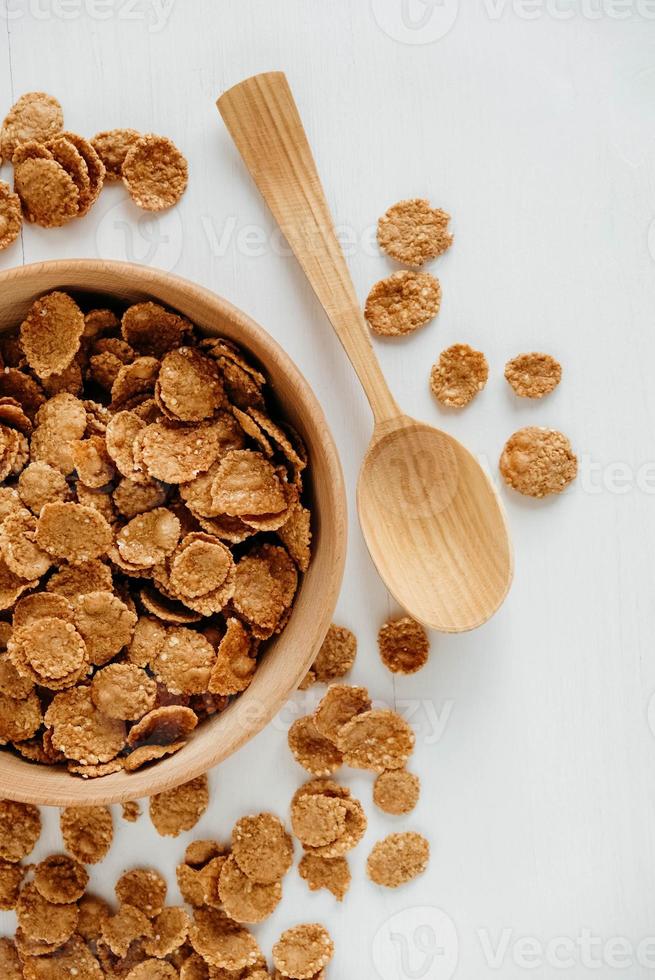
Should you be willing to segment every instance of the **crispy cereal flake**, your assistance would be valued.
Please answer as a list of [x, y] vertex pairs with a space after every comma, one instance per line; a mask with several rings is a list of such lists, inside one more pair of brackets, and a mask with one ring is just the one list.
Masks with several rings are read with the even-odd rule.
[[[22, 865], [0, 861], [0, 911], [7, 911], [15, 908], [19, 896], [20, 890], [26, 870]], [[2, 966], [2, 949], [0, 946], [0, 966]], [[4, 976], [0, 970], [0, 976]]]
[[577, 475], [577, 458], [567, 437], [557, 430], [539, 427], [526, 427], [514, 433], [505, 444], [500, 460], [499, 467], [504, 480], [508, 485], [522, 494], [539, 498], [550, 494], [563, 492]]
[[314, 723], [319, 734], [336, 744], [340, 729], [355, 716], [369, 710], [372, 706], [370, 697], [366, 688], [340, 684], [331, 685], [314, 712]]
[[433, 366], [430, 377], [430, 386], [434, 395], [442, 405], [459, 408], [466, 406], [486, 385], [489, 372], [487, 360], [483, 353], [475, 350], [466, 344], [456, 344], [441, 352], [438, 362]]
[[256, 923], [262, 921], [272, 914], [282, 898], [282, 887], [279, 880], [269, 884], [255, 883], [243, 873], [233, 854], [222, 865], [218, 885], [218, 893], [225, 912], [237, 922], [248, 923]]
[[330, 891], [338, 901], [342, 901], [350, 886], [351, 880], [351, 874], [347, 859], [342, 856], [331, 858], [325, 858], [307, 852], [302, 857], [298, 867], [299, 874], [306, 882], [311, 891], [317, 891], [324, 888]]
[[389, 769], [403, 768], [413, 749], [415, 741], [414, 732], [405, 720], [395, 712], [387, 709], [372, 709], [355, 716], [340, 729], [337, 738], [337, 745], [346, 764], [355, 768], [370, 769], [379, 772]]
[[145, 745], [155, 746], [159, 745], [166, 746], [185, 738], [194, 730], [198, 721], [196, 714], [190, 708], [180, 705], [170, 705], [156, 708], [143, 717], [140, 721], [131, 728], [128, 738], [128, 746], [137, 747]]
[[31, 882], [23, 887], [16, 906], [18, 924], [28, 938], [38, 940], [46, 943], [60, 945], [67, 941], [75, 931], [79, 912], [76, 904], [57, 904], [47, 901], [37, 890], [35, 883]]
[[284, 976], [300, 980], [309, 980], [325, 967], [334, 954], [334, 945], [327, 931], [321, 924], [310, 923], [296, 926], [285, 931], [273, 947], [272, 954], [275, 967]]
[[7, 161], [11, 161], [15, 150], [20, 144], [33, 140], [42, 142], [54, 136], [63, 129], [63, 112], [60, 103], [53, 97], [43, 92], [31, 92], [22, 95], [12, 107], [3, 122], [0, 132], [0, 157]]
[[80, 339], [84, 331], [84, 316], [75, 302], [65, 293], [55, 291], [42, 297], [33, 304], [20, 328], [20, 343], [30, 366], [40, 378], [45, 378], [54, 373], [62, 371], [72, 360], [80, 347]]
[[322, 736], [316, 728], [312, 716], [306, 716], [295, 720], [288, 731], [288, 740], [289, 746], [297, 762], [310, 773], [319, 776], [329, 775], [337, 770], [343, 762], [342, 754], [335, 744]]
[[8, 800], [0, 799], [0, 859], [13, 863], [17, 863], [30, 854], [39, 838], [41, 833], [41, 824], [40, 811], [36, 806]]
[[159, 915], [164, 907], [167, 891], [167, 885], [163, 876], [153, 869], [136, 868], [122, 874], [115, 885], [115, 893], [119, 902], [137, 907], [149, 918], [152, 919]]
[[34, 870], [34, 883], [40, 895], [48, 901], [57, 904], [66, 904], [78, 901], [83, 895], [89, 880], [89, 876], [82, 864], [67, 855], [56, 854], [50, 856], [39, 863]]
[[0, 251], [8, 247], [18, 238], [22, 227], [22, 216], [20, 199], [5, 182], [0, 181]]
[[412, 880], [424, 872], [428, 864], [430, 853], [429, 843], [422, 835], [414, 832], [393, 833], [375, 845], [367, 860], [367, 872], [370, 879], [377, 884], [392, 888], [396, 887]]
[[408, 615], [394, 620], [387, 621], [381, 628], [378, 634], [378, 643], [381, 660], [392, 673], [411, 674], [421, 669], [427, 661], [429, 650], [429, 643], [425, 629]]
[[133, 664], [121, 663], [113, 663], [96, 672], [91, 684], [91, 695], [95, 705], [103, 713], [109, 717], [122, 719], [127, 721], [139, 719], [154, 707], [157, 689], [156, 683], [144, 670]]
[[199, 776], [175, 788], [153, 796], [150, 800], [150, 816], [153, 824], [160, 835], [165, 836], [177, 837], [181, 832], [190, 830], [198, 821], [206, 810], [209, 801], [207, 776]]
[[432, 208], [426, 199], [411, 199], [399, 202], [391, 207], [379, 220], [377, 232], [378, 242], [383, 251], [391, 257], [404, 264], [414, 267], [420, 267], [425, 261], [438, 257], [452, 245], [453, 237], [447, 230], [451, 215], [440, 209]]
[[122, 166], [126, 155], [139, 138], [138, 130], [129, 129], [115, 129], [98, 133], [91, 141], [91, 144], [102, 161], [105, 168], [107, 180], [119, 180], [122, 175]]
[[138, 206], [151, 211], [158, 211], [171, 207], [179, 201], [186, 189], [188, 178], [188, 168], [187, 161], [169, 138], [149, 134], [140, 138], [128, 151], [123, 161], [122, 170], [123, 180], [131, 196]]
[[86, 765], [94, 765], [111, 761], [125, 747], [125, 726], [122, 721], [109, 718], [97, 710], [92, 700], [89, 687], [77, 687], [57, 694], [45, 714], [45, 723], [52, 731], [53, 745], [70, 758]]
[[212, 668], [215, 658], [215, 652], [208, 640], [199, 633], [183, 627], [169, 629], [160, 650], [153, 660], [152, 667], [157, 677], [172, 694], [198, 694], [207, 691]]
[[246, 816], [237, 821], [232, 831], [232, 853], [240, 868], [249, 879], [257, 883], [268, 884], [281, 880], [291, 866], [293, 859], [293, 847], [291, 838], [280, 819], [272, 813], [261, 813], [254, 816]]
[[552, 392], [561, 380], [562, 370], [561, 366], [550, 354], [533, 352], [518, 355], [508, 362], [505, 367], [505, 378], [519, 397], [538, 399]]
[[373, 332], [383, 336], [399, 336], [408, 334], [423, 326], [435, 317], [439, 311], [441, 300], [441, 288], [438, 280], [429, 273], [419, 273], [405, 270], [396, 272], [375, 284], [368, 295], [365, 307], [365, 316]]
[[380, 773], [376, 779], [373, 792], [373, 798], [376, 805], [386, 813], [397, 815], [409, 813], [414, 809], [418, 801], [420, 790], [420, 781], [418, 776], [403, 769], [396, 769]]
[[38, 523], [36, 538], [38, 544], [53, 557], [66, 560], [74, 564], [97, 558], [106, 553], [112, 542], [112, 532], [110, 526], [101, 514], [92, 508], [74, 503], [55, 502], [47, 504], [43, 507]]
[[105, 664], [129, 643], [137, 620], [136, 614], [120, 599], [111, 591], [95, 591], [79, 596], [74, 603], [74, 620], [76, 628], [84, 639], [89, 660], [94, 665], [101, 666]]
[[196, 908], [194, 912], [189, 937], [194, 950], [212, 967], [220, 968], [227, 971], [239, 971], [254, 965], [260, 957], [260, 951], [255, 937], [245, 928], [231, 919], [223, 912], [217, 909], [205, 908]]

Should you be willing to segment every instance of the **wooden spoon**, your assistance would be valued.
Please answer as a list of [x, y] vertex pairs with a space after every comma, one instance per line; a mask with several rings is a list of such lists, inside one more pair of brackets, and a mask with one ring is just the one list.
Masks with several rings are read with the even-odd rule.
[[465, 631], [483, 624], [498, 608], [507, 594], [513, 571], [512, 553], [504, 514], [495, 490], [475, 458], [453, 437], [401, 413], [383, 377], [335, 231], [307, 137], [285, 75], [277, 71], [251, 77], [220, 96], [217, 106], [250, 172], [296, 256], [345, 349], [366, 392], [375, 418], [375, 430], [360, 473], [357, 496], [360, 522], [372, 558], [389, 591], [408, 612], [426, 626], [445, 632]]

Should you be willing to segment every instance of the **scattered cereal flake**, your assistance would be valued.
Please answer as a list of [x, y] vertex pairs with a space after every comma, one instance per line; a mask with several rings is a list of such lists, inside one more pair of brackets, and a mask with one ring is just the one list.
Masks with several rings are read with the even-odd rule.
[[378, 643], [381, 660], [392, 673], [411, 674], [421, 669], [428, 660], [429, 644], [426, 632], [422, 626], [409, 616], [405, 616], [400, 618], [387, 621], [380, 629], [378, 635]]
[[438, 362], [433, 366], [430, 377], [430, 387], [437, 400], [445, 406], [458, 408], [466, 406], [485, 386], [488, 379], [489, 369], [485, 355], [466, 344], [455, 344], [441, 352]]
[[102, 980], [104, 974], [96, 958], [79, 936], [73, 936], [65, 943], [49, 954], [24, 957], [24, 980], [66, 980], [73, 977], [78, 977], [82, 980]]
[[124, 903], [119, 908], [117, 912], [102, 923], [101, 932], [101, 937], [103, 941], [115, 955], [122, 957], [126, 956], [131, 944], [137, 940], [151, 936], [153, 932], [152, 924], [149, 919], [140, 908]]
[[124, 476], [113, 491], [112, 498], [118, 512], [129, 519], [166, 504], [167, 495], [165, 487], [156, 481], [152, 480], [141, 480], [137, 482]]
[[282, 899], [282, 887], [279, 881], [266, 884], [254, 882], [243, 873], [233, 854], [222, 864], [218, 886], [218, 892], [223, 908], [231, 918], [238, 922], [247, 923], [255, 923], [260, 922], [269, 917]]
[[237, 821], [232, 830], [232, 853], [240, 868], [250, 880], [263, 884], [270, 884], [281, 879], [290, 868], [293, 860], [293, 846], [291, 838], [280, 819], [273, 814], [264, 812], [256, 815], [246, 816]]
[[12, 107], [3, 122], [0, 132], [0, 156], [7, 161], [11, 161], [15, 150], [20, 144], [33, 140], [42, 142], [54, 136], [63, 129], [63, 112], [60, 103], [53, 97], [43, 92], [30, 92], [21, 96]]
[[[21, 865], [4, 861], [0, 861], [0, 910], [5, 911], [10, 910], [15, 908], [19, 895], [22, 882], [26, 872], [26, 868]], [[0, 968], [2, 965], [2, 948], [0, 945]], [[5, 975], [0, 969], [0, 975], [2, 975], [4, 980]]]
[[341, 752], [332, 742], [322, 736], [316, 728], [312, 716], [305, 716], [294, 721], [288, 732], [288, 740], [289, 746], [298, 763], [309, 772], [318, 776], [328, 775], [334, 772], [342, 765], [343, 759]]
[[147, 745], [139, 746], [128, 755], [124, 761], [124, 769], [128, 772], [133, 772], [145, 765], [175, 753], [185, 746], [186, 741], [179, 741], [164, 745]]
[[356, 658], [357, 646], [357, 640], [354, 634], [345, 627], [331, 624], [321, 647], [312, 667], [317, 682], [328, 683], [345, 675], [352, 667]]
[[87, 942], [94, 942], [101, 937], [102, 924], [111, 916], [111, 910], [109, 904], [101, 898], [87, 892], [78, 902], [79, 914], [77, 929], [78, 934]]
[[193, 923], [190, 929], [190, 942], [194, 949], [210, 966], [229, 971], [238, 971], [254, 965], [260, 957], [260, 951], [255, 937], [245, 928], [232, 920], [222, 910], [207, 908], [195, 908], [193, 915]]
[[577, 458], [567, 437], [559, 431], [541, 427], [526, 427], [514, 433], [506, 443], [500, 458], [499, 467], [504, 480], [510, 486], [522, 494], [539, 498], [554, 493], [561, 493], [577, 476]]
[[128, 151], [134, 146], [140, 135], [137, 130], [126, 128], [100, 132], [91, 140], [91, 144], [104, 164], [106, 173], [106, 181], [121, 180], [123, 163]]
[[430, 850], [428, 841], [420, 834], [414, 832], [392, 833], [375, 845], [367, 860], [367, 872], [370, 879], [377, 884], [389, 887], [396, 887], [412, 880], [425, 871], [429, 860]]
[[283, 486], [275, 468], [259, 453], [249, 450], [235, 450], [228, 453], [220, 460], [212, 489], [212, 497], [214, 505], [219, 512], [234, 516], [266, 514], [276, 513], [286, 508], [286, 499]]
[[253, 653], [251, 638], [242, 623], [234, 617], [229, 617], [227, 621], [225, 634], [220, 641], [216, 654], [216, 658], [211, 670], [208, 691], [215, 694], [234, 695], [248, 688], [257, 666]]
[[330, 686], [314, 712], [314, 723], [320, 735], [336, 743], [341, 727], [349, 721], [356, 715], [371, 709], [371, 700], [366, 688], [340, 684], [335, 684]]
[[275, 967], [282, 975], [297, 980], [308, 980], [324, 968], [332, 958], [334, 951], [334, 945], [326, 929], [318, 923], [309, 923], [296, 926], [285, 931], [273, 947], [272, 954]]
[[403, 768], [413, 749], [415, 741], [414, 731], [403, 718], [395, 712], [387, 709], [372, 709], [354, 717], [339, 730], [337, 744], [345, 763], [354, 768], [370, 769], [379, 772], [389, 769]]
[[179, 974], [172, 964], [164, 960], [153, 958], [145, 960], [133, 967], [127, 975], [125, 980], [178, 980]]
[[55, 502], [44, 505], [39, 518], [36, 537], [37, 543], [50, 554], [57, 558], [62, 558], [74, 564], [88, 561], [106, 554], [112, 542], [112, 528], [98, 511], [90, 507], [74, 503]]
[[122, 663], [113, 663], [96, 672], [91, 684], [91, 696], [98, 710], [109, 717], [130, 721], [139, 719], [154, 707], [157, 689], [155, 681], [142, 669], [134, 664]]
[[130, 307], [123, 314], [121, 328], [122, 335], [126, 342], [141, 354], [160, 358], [168, 351], [180, 346], [186, 334], [190, 332], [190, 323], [176, 314], [153, 302], [144, 302]]
[[225, 405], [225, 395], [219, 371], [215, 361], [205, 356], [196, 349], [183, 346], [166, 354], [162, 361], [158, 377], [157, 391], [166, 410], [173, 417], [185, 422], [200, 421], [212, 417], [220, 406]]
[[46, 228], [59, 227], [65, 224], [77, 215], [79, 207], [79, 192], [72, 178], [52, 157], [45, 159], [28, 158], [14, 168], [14, 191], [20, 198], [24, 214], [28, 221]]
[[[326, 858], [334, 858], [342, 855], [355, 847], [364, 836], [367, 825], [366, 815], [360, 802], [344, 795], [341, 799], [345, 810], [345, 826], [334, 841], [322, 845], [314, 846], [305, 844], [305, 849], [318, 856]], [[330, 794], [318, 794], [323, 797]]]
[[174, 551], [180, 537], [180, 522], [174, 513], [165, 508], [157, 508], [132, 519], [117, 535], [117, 547], [122, 558], [129, 563], [142, 567], [147, 567], [159, 564]]
[[90, 184], [88, 192], [80, 196], [79, 212], [80, 216], [88, 212], [97, 199], [103, 186], [105, 178], [105, 167], [96, 151], [87, 139], [69, 131], [63, 131], [62, 136], [74, 146], [82, 157], [86, 165]]
[[410, 199], [399, 202], [388, 209], [378, 222], [377, 235], [379, 245], [386, 254], [398, 261], [413, 267], [420, 267], [427, 260], [438, 257], [452, 245], [453, 237], [447, 230], [451, 215], [440, 209], [432, 208], [426, 199]]
[[84, 159], [74, 144], [62, 134], [49, 140], [44, 144], [56, 162], [60, 164], [73, 180], [77, 188], [79, 197], [78, 214], [84, 213], [89, 202], [91, 185], [88, 168]]
[[365, 307], [365, 316], [374, 333], [384, 336], [397, 336], [409, 334], [433, 319], [439, 311], [441, 300], [441, 288], [438, 280], [429, 273], [419, 273], [406, 270], [396, 272], [375, 284], [369, 293]]
[[36, 806], [4, 799], [0, 799], [0, 859], [13, 863], [17, 863], [30, 854], [39, 838], [41, 831], [41, 824], [40, 811]]
[[96, 435], [83, 440], [71, 442], [71, 452], [79, 480], [87, 487], [96, 489], [106, 485], [114, 478], [115, 470], [112, 461], [107, 452], [105, 438]]
[[215, 657], [215, 651], [207, 639], [197, 632], [183, 627], [169, 628], [160, 650], [153, 659], [152, 667], [156, 676], [174, 694], [195, 694], [207, 691], [211, 672]]
[[278, 529], [277, 533], [301, 572], [306, 572], [309, 566], [311, 555], [310, 547], [312, 538], [311, 525], [311, 512], [298, 501], [291, 509], [285, 523]]
[[43, 720], [41, 705], [39, 699], [35, 693], [30, 693], [25, 699], [15, 699], [0, 693], [0, 746], [12, 742], [20, 742], [31, 738], [39, 729]]
[[128, 737], [128, 745], [134, 748], [144, 745], [168, 745], [186, 737], [196, 728], [198, 718], [191, 709], [180, 705], [171, 705], [157, 708], [150, 712], [131, 728]]
[[253, 549], [237, 563], [235, 575], [235, 592], [233, 598], [233, 604], [236, 612], [248, 621], [263, 637], [271, 635], [279, 625], [285, 612], [291, 605], [297, 586], [298, 579], [296, 567], [284, 548], [265, 544]]
[[129, 643], [137, 620], [136, 614], [116, 595], [108, 591], [97, 591], [78, 596], [74, 603], [74, 619], [76, 627], [85, 642], [89, 661], [94, 665], [101, 666], [107, 663]]
[[75, 931], [79, 912], [76, 904], [63, 905], [50, 902], [43, 898], [32, 881], [23, 887], [16, 906], [17, 922], [28, 938], [52, 944], [62, 944], [70, 938]]
[[3, 935], [0, 939], [0, 974], [4, 980], [23, 980], [24, 976], [23, 970], [16, 946], [12, 941]]
[[151, 956], [161, 959], [171, 954], [181, 947], [186, 941], [190, 925], [189, 915], [183, 907], [170, 906], [164, 908], [153, 920], [153, 936], [144, 942], [144, 950]]
[[311, 891], [316, 891], [324, 888], [330, 891], [338, 901], [342, 901], [349, 888], [351, 881], [351, 874], [347, 859], [342, 856], [331, 858], [325, 858], [307, 852], [302, 857], [298, 867], [299, 874], [307, 883]]
[[123, 161], [122, 172], [123, 180], [133, 200], [139, 207], [152, 211], [159, 211], [170, 207], [177, 203], [185, 192], [188, 181], [188, 168], [187, 161], [170, 139], [152, 134], [148, 134], [141, 137], [128, 151]]
[[141, 815], [141, 811], [140, 804], [136, 801], [126, 801], [122, 803], [122, 818], [128, 822], [135, 823]]
[[13, 193], [9, 185], [0, 180], [0, 251], [4, 250], [18, 238], [22, 227], [22, 216], [20, 199], [17, 194]]
[[51, 564], [50, 556], [36, 544], [36, 536], [37, 520], [31, 513], [26, 510], [22, 513], [16, 512], [7, 516], [0, 527], [0, 550], [8, 567], [22, 579], [38, 579], [47, 572]]
[[18, 493], [22, 502], [38, 517], [45, 503], [64, 502], [70, 498], [70, 490], [65, 477], [59, 470], [45, 462], [36, 461], [30, 463], [20, 474], [17, 485]]
[[56, 695], [45, 714], [45, 723], [52, 731], [52, 743], [69, 758], [87, 765], [109, 762], [125, 747], [125, 725], [121, 720], [107, 718], [94, 707], [89, 687], [76, 687]]
[[89, 876], [83, 865], [73, 858], [62, 854], [55, 854], [46, 858], [38, 864], [34, 870], [34, 883], [39, 894], [48, 901], [57, 904], [67, 904], [78, 901], [83, 895], [89, 880]]
[[518, 355], [508, 362], [505, 367], [505, 377], [517, 395], [522, 397], [538, 399], [552, 392], [561, 380], [562, 368], [558, 361], [549, 354], [533, 352]]
[[111, 569], [101, 561], [95, 559], [73, 565], [62, 565], [59, 570], [49, 578], [46, 587], [47, 591], [61, 595], [69, 599], [73, 599], [94, 592], [104, 592], [112, 590], [112, 576]]
[[418, 776], [403, 769], [397, 769], [380, 773], [375, 780], [373, 792], [373, 798], [376, 805], [386, 813], [397, 815], [409, 813], [414, 809], [418, 801], [420, 790], [420, 781]]
[[344, 801], [337, 798], [320, 794], [306, 794], [294, 799], [291, 809], [291, 822], [294, 833], [303, 844], [312, 847], [319, 847], [332, 843], [343, 834], [346, 828], [346, 817], [347, 809]]
[[150, 476], [168, 483], [176, 484], [188, 482], [207, 469], [215, 462], [219, 454], [226, 430], [223, 421], [220, 417], [214, 421], [200, 423], [194, 426], [184, 427], [166, 420], [149, 425], [144, 432], [142, 444], [143, 461]]
[[79, 349], [81, 336], [84, 330], [84, 316], [72, 298], [63, 292], [53, 291], [34, 302], [20, 328], [20, 343], [30, 366], [40, 378], [44, 378], [67, 367]]
[[209, 801], [207, 776], [199, 776], [170, 790], [152, 796], [150, 800], [150, 817], [155, 828], [160, 835], [175, 837], [182, 832], [192, 829], [206, 810]]
[[147, 917], [151, 919], [159, 915], [164, 907], [167, 891], [167, 885], [163, 876], [155, 870], [146, 868], [136, 868], [124, 873], [118, 880], [115, 887], [115, 893], [119, 902], [134, 906], [142, 910]]

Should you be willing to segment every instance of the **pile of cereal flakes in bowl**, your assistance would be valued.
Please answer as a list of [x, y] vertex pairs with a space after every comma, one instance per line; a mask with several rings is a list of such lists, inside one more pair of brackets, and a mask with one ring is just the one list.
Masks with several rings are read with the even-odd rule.
[[287, 423], [271, 416], [264, 375], [227, 339], [199, 337], [191, 321], [150, 301], [125, 308], [120, 318], [111, 309], [82, 310], [70, 295], [56, 290], [36, 300], [18, 329], [0, 340], [0, 744], [37, 763], [65, 765], [73, 773], [88, 778], [136, 768], [178, 751], [201, 720], [220, 711], [252, 682], [262, 642], [285, 629], [300, 579], [310, 562], [311, 514], [303, 502], [303, 474], [308, 460], [300, 438]]

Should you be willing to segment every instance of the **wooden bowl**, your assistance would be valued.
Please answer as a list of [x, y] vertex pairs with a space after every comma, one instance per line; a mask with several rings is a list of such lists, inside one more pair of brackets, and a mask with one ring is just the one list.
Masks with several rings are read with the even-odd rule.
[[270, 641], [250, 687], [221, 714], [200, 724], [182, 751], [134, 773], [119, 773], [93, 780], [84, 780], [58, 767], [40, 766], [0, 749], [0, 796], [41, 805], [97, 805], [143, 797], [169, 789], [206, 771], [232, 754], [270, 721], [292, 693], [314, 659], [330, 623], [340, 587], [345, 559], [347, 514], [342, 472], [331, 433], [313, 392], [289, 357], [263, 329], [224, 299], [177, 276], [137, 265], [111, 261], [66, 260], [41, 263], [0, 273], [0, 330], [16, 327], [35, 298], [54, 289], [107, 297], [125, 304], [153, 298], [189, 317], [206, 335], [223, 335], [243, 346], [260, 363], [285, 414], [306, 442], [310, 462], [307, 492], [313, 508], [313, 561], [300, 586], [289, 622], [282, 634]]

